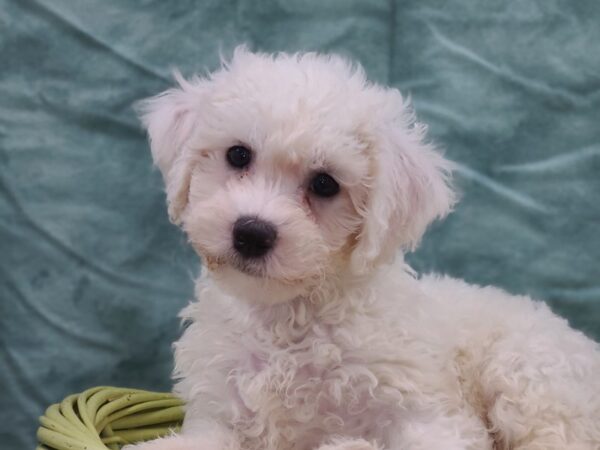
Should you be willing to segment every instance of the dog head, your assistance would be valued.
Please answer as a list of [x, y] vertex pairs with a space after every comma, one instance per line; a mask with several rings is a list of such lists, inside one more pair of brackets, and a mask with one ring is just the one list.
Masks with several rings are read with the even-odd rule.
[[178, 86], [141, 103], [141, 115], [150, 137], [152, 155], [165, 180], [170, 219], [182, 226], [216, 281], [229, 293], [263, 303], [281, 302], [307, 292], [325, 280], [369, 274], [377, 265], [391, 261], [399, 248], [406, 250], [416, 247], [429, 222], [448, 213], [455, 199], [448, 182], [452, 165], [424, 140], [425, 128], [415, 121], [411, 107], [398, 91], [367, 82], [363, 69], [337, 56], [325, 56], [312, 53], [264, 55], [238, 48], [230, 61], [208, 77], [185, 80], [178, 76]]

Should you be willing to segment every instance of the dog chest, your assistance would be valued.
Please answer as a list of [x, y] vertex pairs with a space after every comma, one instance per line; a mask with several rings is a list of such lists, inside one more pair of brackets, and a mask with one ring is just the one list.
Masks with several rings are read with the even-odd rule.
[[373, 361], [367, 354], [373, 355], [375, 349], [357, 345], [353, 347], [336, 339], [335, 333], [315, 327], [311, 332], [287, 346], [280, 347], [272, 341], [258, 346], [256, 340], [246, 339], [240, 343], [243, 349], [239, 366], [232, 370], [229, 380], [230, 401], [235, 405], [231, 419], [237, 429], [249, 439], [277, 439], [291, 444], [296, 441], [309, 442], [314, 441], [315, 446], [323, 436], [340, 434], [379, 438], [393, 421], [395, 413], [405, 397], [401, 386], [390, 382], [393, 376], [385, 363]]

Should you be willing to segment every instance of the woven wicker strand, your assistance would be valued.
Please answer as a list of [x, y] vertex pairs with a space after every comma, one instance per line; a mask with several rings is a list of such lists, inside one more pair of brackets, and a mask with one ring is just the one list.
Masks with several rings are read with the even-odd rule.
[[119, 450], [123, 445], [152, 439], [166, 435], [180, 428], [184, 414], [182, 401], [170, 393], [159, 393], [133, 389], [109, 387], [95, 387], [78, 394], [70, 395], [60, 403], [50, 406], [40, 420], [40, 426], [37, 433], [39, 444], [36, 450]]

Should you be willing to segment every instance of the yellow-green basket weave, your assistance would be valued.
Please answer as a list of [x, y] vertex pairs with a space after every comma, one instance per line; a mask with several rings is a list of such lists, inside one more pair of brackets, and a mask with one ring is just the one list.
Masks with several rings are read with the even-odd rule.
[[79, 394], [70, 395], [60, 403], [50, 406], [40, 420], [40, 427], [37, 433], [39, 444], [36, 450], [119, 450], [123, 445], [157, 438], [178, 430], [181, 425], [184, 414], [182, 401], [170, 393], [159, 393], [133, 389], [109, 387], [95, 387]]

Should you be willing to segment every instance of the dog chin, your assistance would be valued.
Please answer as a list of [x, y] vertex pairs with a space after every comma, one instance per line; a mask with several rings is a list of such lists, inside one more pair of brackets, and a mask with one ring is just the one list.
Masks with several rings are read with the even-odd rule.
[[307, 292], [307, 286], [303, 283], [290, 283], [271, 278], [263, 274], [249, 268], [237, 268], [231, 265], [223, 265], [211, 273], [213, 279], [224, 292], [236, 298], [257, 304], [270, 305], [277, 304], [289, 301]]

